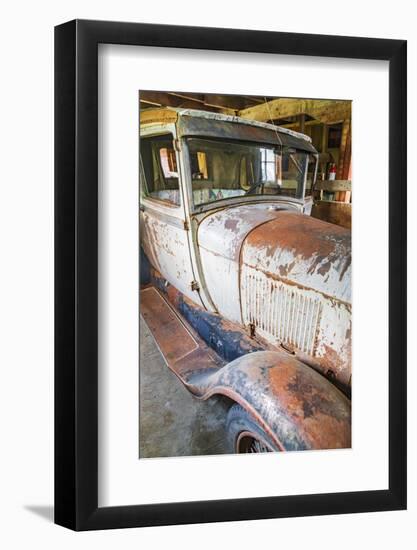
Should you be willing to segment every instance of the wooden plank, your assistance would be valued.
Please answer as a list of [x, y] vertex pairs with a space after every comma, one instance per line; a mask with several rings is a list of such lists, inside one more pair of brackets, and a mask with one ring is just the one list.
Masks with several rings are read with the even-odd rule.
[[180, 92], [162, 92], [144, 90], [139, 93], [141, 106], [155, 105], [154, 106], [186, 108], [208, 110], [216, 112], [220, 112], [234, 115], [237, 111], [221, 106], [211, 105], [207, 105], [202, 94], [184, 94]]
[[345, 147], [343, 158], [343, 167], [340, 173], [341, 179], [349, 179], [351, 176], [351, 142], [352, 140], [351, 121], [349, 121], [349, 127]]
[[313, 204], [311, 216], [332, 223], [336, 224], [349, 229], [351, 228], [351, 205], [352, 204], [332, 201], [318, 201]]
[[232, 95], [210, 94], [204, 94], [204, 101], [207, 106], [213, 106], [222, 109], [231, 110], [234, 114], [241, 109], [242, 109], [248, 104], [243, 96], [236, 95]]
[[326, 124], [331, 124], [350, 119], [351, 115], [351, 101], [339, 100], [321, 100], [303, 99], [279, 98], [271, 101], [241, 110], [237, 115], [243, 118], [251, 119], [265, 122], [271, 119], [275, 120], [277, 119], [306, 114]]
[[230, 108], [220, 102], [216, 103], [211, 103], [206, 100], [207, 96], [201, 96], [198, 94], [186, 94], [174, 92], [169, 92], [169, 95], [180, 99], [187, 102], [187, 106], [191, 102], [190, 108], [193, 108], [214, 111], [218, 112], [219, 111], [224, 114], [236, 115], [237, 109]]
[[[279, 124], [279, 126], [297, 131], [301, 131], [299, 129], [300, 125], [298, 121], [294, 122], [286, 123]], [[306, 127], [317, 126], [323, 123], [320, 122], [322, 121], [312, 119], [312, 120], [305, 121], [304, 126]]]
[[145, 90], [139, 92], [139, 99], [155, 105], [177, 107], [181, 103], [180, 99], [173, 96], [166, 92], [162, 92]]
[[339, 164], [337, 172], [337, 177], [340, 179], [345, 179], [348, 175], [350, 164], [350, 136], [351, 132], [350, 127], [350, 118], [343, 121], [341, 141], [340, 147], [339, 160]]
[[151, 109], [140, 110], [140, 120], [141, 124], [150, 123], [176, 123], [178, 116], [177, 112], [172, 110], [166, 110], [159, 108]]
[[141, 291], [140, 296], [141, 313], [153, 335], [168, 365], [172, 366], [178, 361], [197, 349], [199, 345], [188, 329], [186, 328], [177, 314], [154, 287], [150, 287]]
[[315, 187], [316, 190], [323, 190], [331, 192], [347, 191], [351, 191], [351, 180], [317, 180]]

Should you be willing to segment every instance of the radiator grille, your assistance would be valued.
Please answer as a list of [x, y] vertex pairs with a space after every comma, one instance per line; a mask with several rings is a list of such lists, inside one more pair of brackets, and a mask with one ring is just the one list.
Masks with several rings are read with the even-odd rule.
[[322, 307], [321, 296], [312, 291], [301, 289], [270, 278], [260, 272], [246, 266], [242, 266], [242, 311], [245, 324], [253, 324], [262, 336], [272, 341], [291, 345], [308, 354], [313, 355], [316, 332]]

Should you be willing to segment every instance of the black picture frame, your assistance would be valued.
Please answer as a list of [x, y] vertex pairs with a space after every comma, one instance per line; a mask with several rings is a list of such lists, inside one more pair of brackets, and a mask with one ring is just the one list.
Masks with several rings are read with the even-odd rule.
[[[406, 40], [396, 40], [241, 30], [79, 20], [75, 20], [55, 27], [55, 523], [76, 530], [85, 530], [332, 514], [406, 509], [406, 104]], [[98, 348], [98, 288], [98, 43], [165, 47], [379, 60], [389, 61], [389, 453], [389, 488], [385, 490], [238, 499], [110, 507], [98, 507]]]

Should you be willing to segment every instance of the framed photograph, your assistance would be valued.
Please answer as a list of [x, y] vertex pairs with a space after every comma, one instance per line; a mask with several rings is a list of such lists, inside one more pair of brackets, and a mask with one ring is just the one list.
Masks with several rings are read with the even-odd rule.
[[75, 530], [84, 530], [406, 509], [406, 41], [395, 40], [77, 20], [55, 27], [55, 522]]

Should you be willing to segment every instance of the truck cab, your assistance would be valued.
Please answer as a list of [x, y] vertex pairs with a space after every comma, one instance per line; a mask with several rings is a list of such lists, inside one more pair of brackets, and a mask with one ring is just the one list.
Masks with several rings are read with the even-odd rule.
[[[216, 387], [221, 394], [219, 380], [227, 371], [231, 377], [244, 365], [245, 372], [255, 364], [255, 357], [261, 363], [274, 357], [278, 366], [290, 362], [295, 370], [324, 377], [313, 382], [331, 397], [337, 409], [343, 409], [342, 417], [329, 414], [328, 422], [341, 422], [338, 436], [332, 423], [332, 441], [326, 443], [326, 448], [345, 446], [350, 439], [350, 404], [345, 398], [350, 393], [351, 361], [350, 231], [310, 217], [312, 198], [317, 172], [318, 154], [307, 136], [277, 126], [209, 112], [184, 109], [160, 108], [142, 111], [140, 118], [140, 233], [143, 262], [153, 274], [153, 282], [190, 326], [227, 363], [219, 369], [209, 370], [197, 385], [193, 368], [182, 379], [197, 396], [210, 396]], [[266, 422], [264, 416], [258, 417], [262, 403], [257, 401], [255, 384], [252, 396], [242, 398], [230, 379], [224, 390], [261, 426]], [[274, 436], [276, 422], [273, 418], [268, 421], [267, 437], [275, 442], [273, 448], [285, 449], [285, 444]], [[314, 398], [305, 394], [296, 396], [300, 402]], [[309, 448], [316, 448], [308, 437], [302, 444]], [[233, 371], [230, 366], [235, 360], [243, 362]], [[228, 325], [224, 331], [216, 327]], [[230, 333], [235, 335], [232, 343]]]

